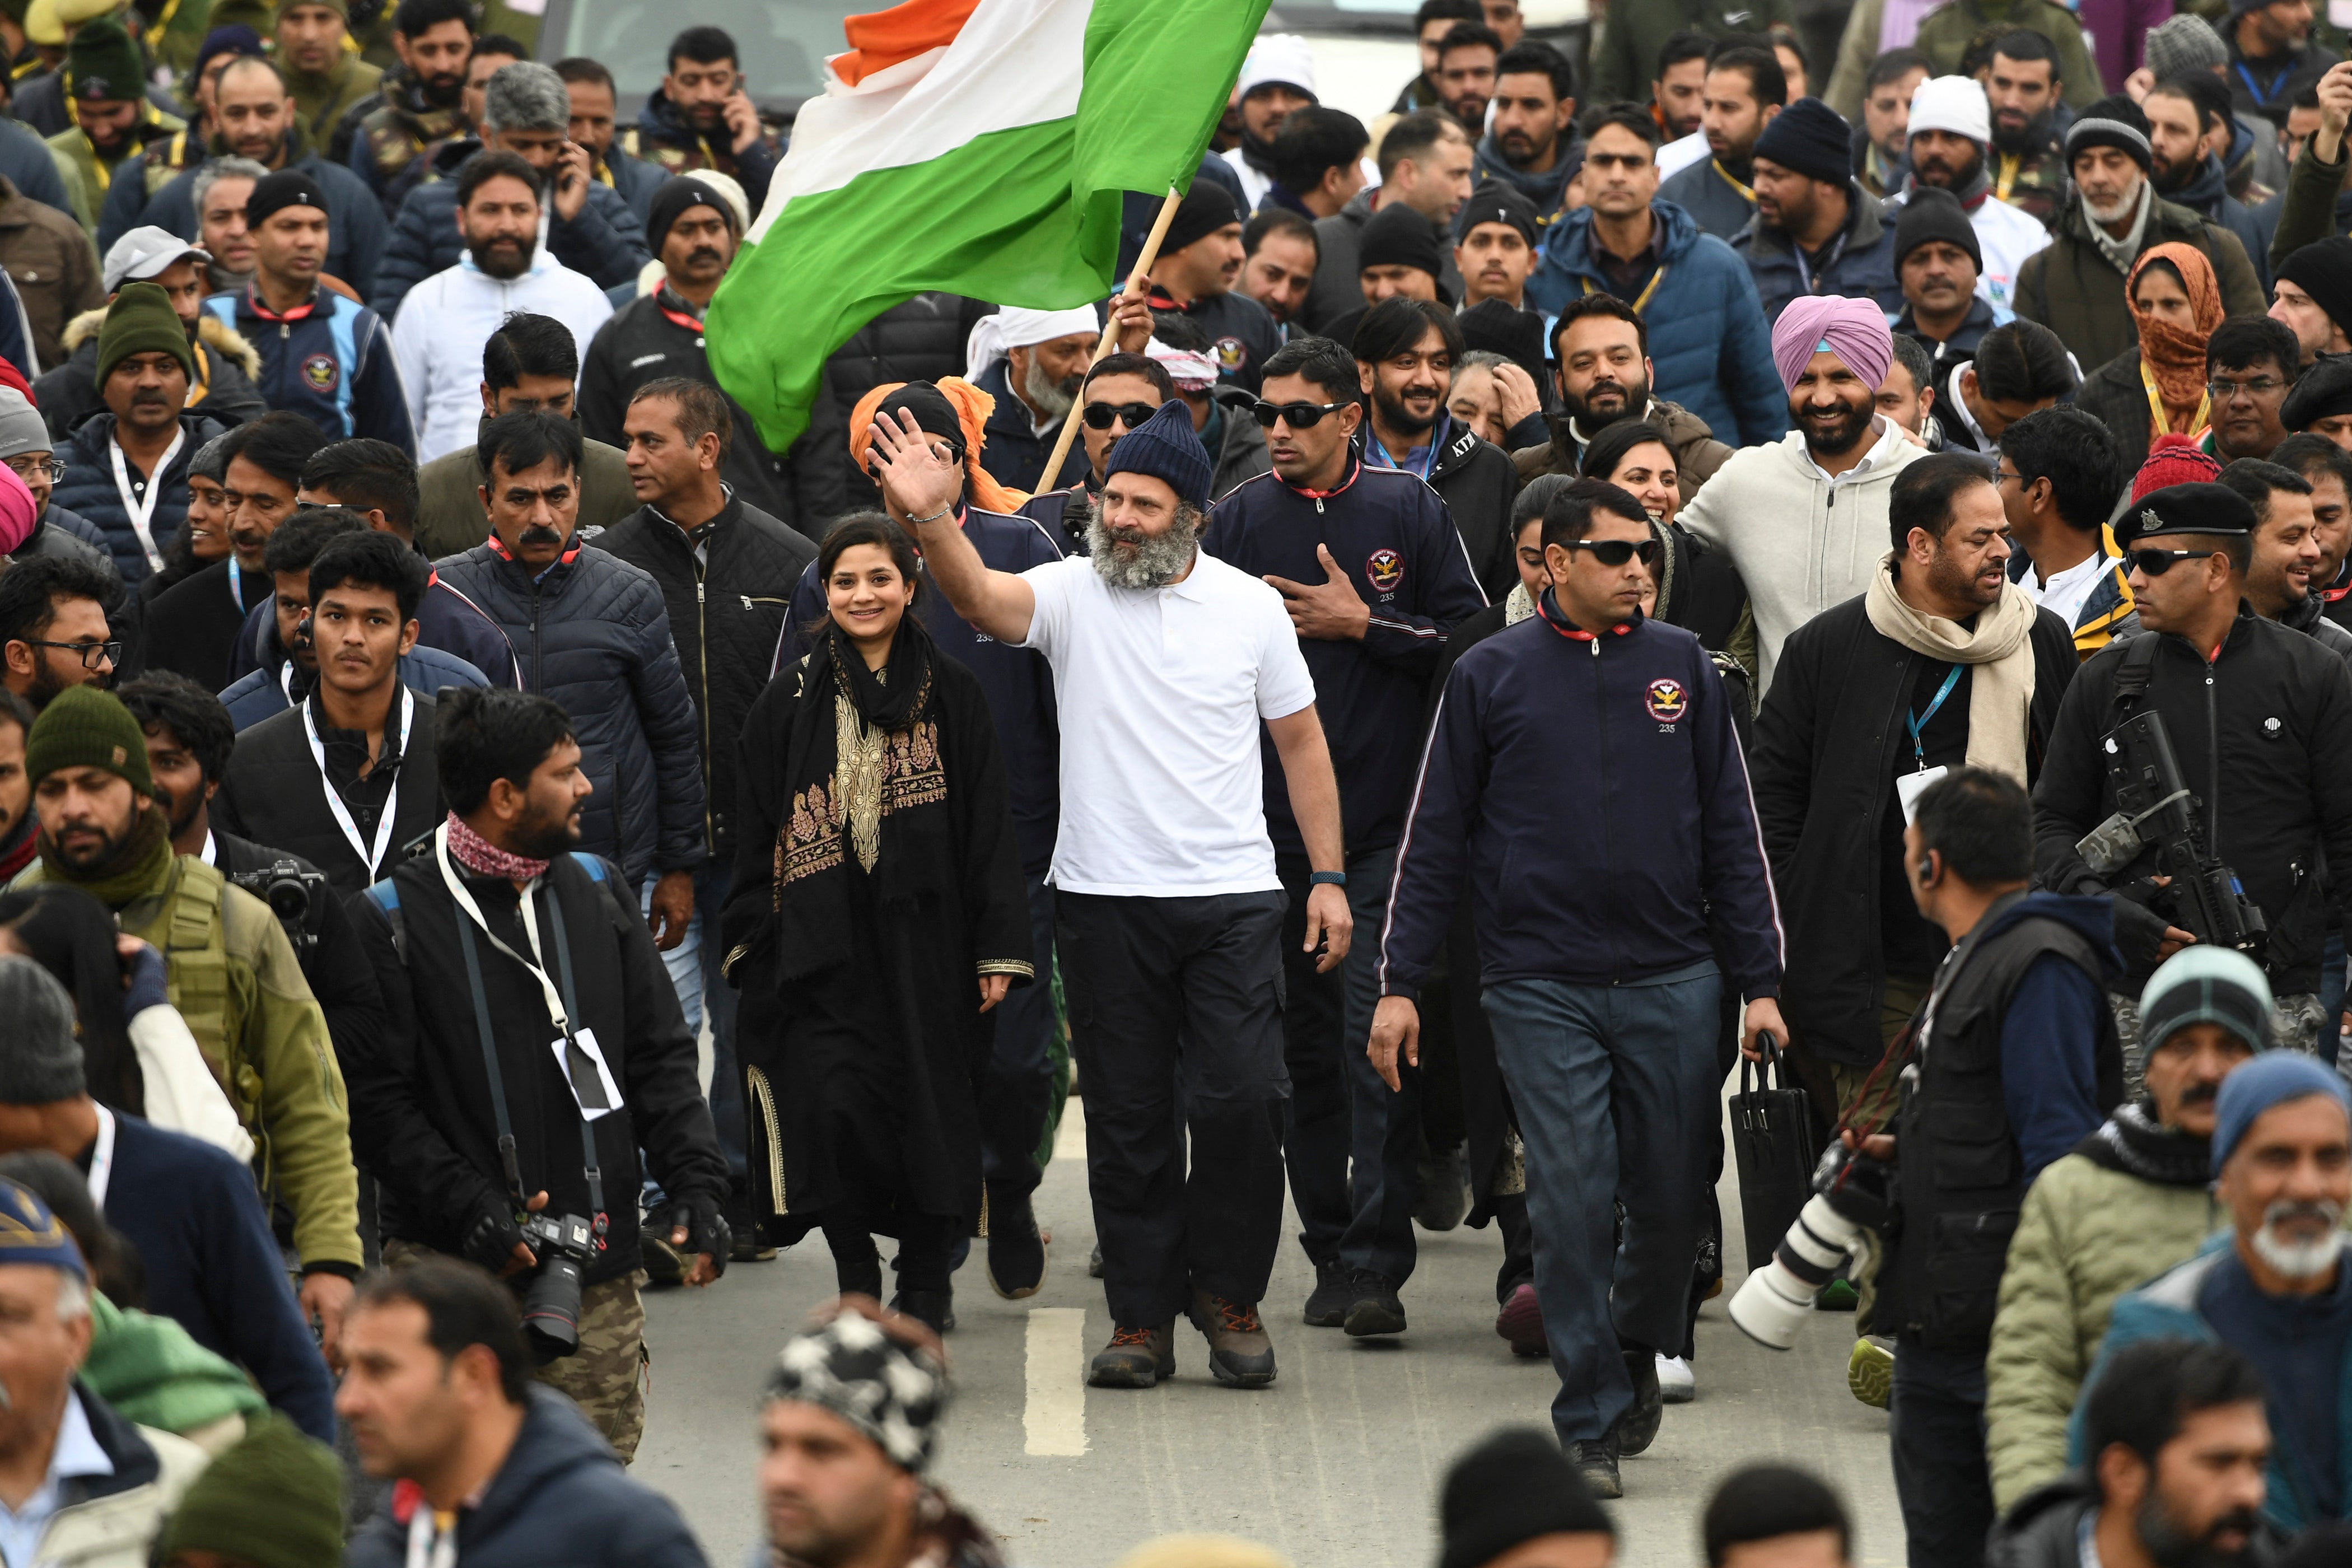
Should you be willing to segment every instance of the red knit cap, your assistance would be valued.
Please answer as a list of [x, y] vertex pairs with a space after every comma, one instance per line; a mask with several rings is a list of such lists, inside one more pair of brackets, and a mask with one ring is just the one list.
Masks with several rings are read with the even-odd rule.
[[2214, 458], [2198, 448], [2194, 437], [2175, 433], [2158, 436], [2132, 483], [2129, 499], [2136, 503], [2154, 490], [2179, 484], [2217, 481], [2222, 467]]

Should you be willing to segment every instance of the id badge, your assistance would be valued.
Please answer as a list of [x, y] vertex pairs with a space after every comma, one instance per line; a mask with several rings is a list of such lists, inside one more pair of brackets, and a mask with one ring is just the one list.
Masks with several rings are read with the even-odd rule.
[[2329, 0], [2327, 10], [2328, 21], [2335, 26], [2341, 29], [2352, 26], [2352, 0]]
[[1895, 782], [1899, 802], [1906, 827], [1912, 825], [1916, 818], [1919, 798], [1928, 787], [1946, 776], [1950, 770], [1946, 766], [1937, 766], [1898, 776]]
[[[569, 1040], [558, 1036], [550, 1047], [584, 1121], [593, 1122], [618, 1109], [622, 1098], [592, 1028], [583, 1027]], [[585, 1096], [574, 1068], [582, 1057], [593, 1069], [595, 1080]]]

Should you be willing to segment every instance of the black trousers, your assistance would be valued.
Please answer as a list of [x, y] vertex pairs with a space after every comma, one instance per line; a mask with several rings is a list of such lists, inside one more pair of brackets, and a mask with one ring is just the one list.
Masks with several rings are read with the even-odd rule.
[[1263, 1299], [1278, 1244], [1284, 1189], [1282, 1135], [1289, 1085], [1284, 1063], [1279, 931], [1286, 900], [1279, 891], [1177, 898], [1106, 896], [1057, 892], [1056, 942], [1087, 1129], [1088, 1174], [1108, 1308], [1116, 1323], [1134, 1327], [1166, 1324], [1185, 1309], [1193, 1288], [1240, 1303]]
[[1984, 1561], [1985, 1544], [1995, 1520], [1985, 1436], [1986, 1371], [1984, 1352], [1931, 1349], [1907, 1334], [1898, 1338], [1889, 1412], [1892, 1464], [1912, 1568], [1974, 1568]]

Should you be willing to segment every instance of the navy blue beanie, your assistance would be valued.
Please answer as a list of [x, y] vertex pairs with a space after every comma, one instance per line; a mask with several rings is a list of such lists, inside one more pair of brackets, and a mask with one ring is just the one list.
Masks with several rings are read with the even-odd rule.
[[2254, 1121], [2264, 1112], [2283, 1103], [2314, 1095], [2328, 1096], [2352, 1114], [2352, 1100], [2343, 1079], [2330, 1068], [2297, 1053], [2284, 1050], [2268, 1053], [2232, 1069], [2223, 1080], [2216, 1103], [2216, 1127], [2211, 1141], [2211, 1170], [2217, 1178]]
[[1192, 423], [1189, 406], [1181, 399], [1171, 399], [1148, 419], [1116, 440], [1106, 461], [1105, 480], [1120, 472], [1134, 472], [1157, 478], [1169, 484], [1181, 500], [1202, 510], [1208, 504], [1213, 471], [1207, 453]]
[[1853, 132], [1845, 121], [1818, 98], [1806, 97], [1788, 105], [1764, 129], [1754, 146], [1753, 155], [1823, 184], [1844, 185], [1851, 180], [1853, 166]]

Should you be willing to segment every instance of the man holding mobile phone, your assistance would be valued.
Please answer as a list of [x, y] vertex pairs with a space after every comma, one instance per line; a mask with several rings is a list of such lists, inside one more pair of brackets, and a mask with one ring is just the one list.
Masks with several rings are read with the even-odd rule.
[[736, 42], [721, 28], [699, 25], [680, 32], [668, 47], [667, 71], [659, 89], [648, 96], [637, 121], [622, 138], [624, 151], [676, 174], [708, 169], [728, 175], [740, 183], [754, 216], [762, 207], [778, 155], [746, 90]]

